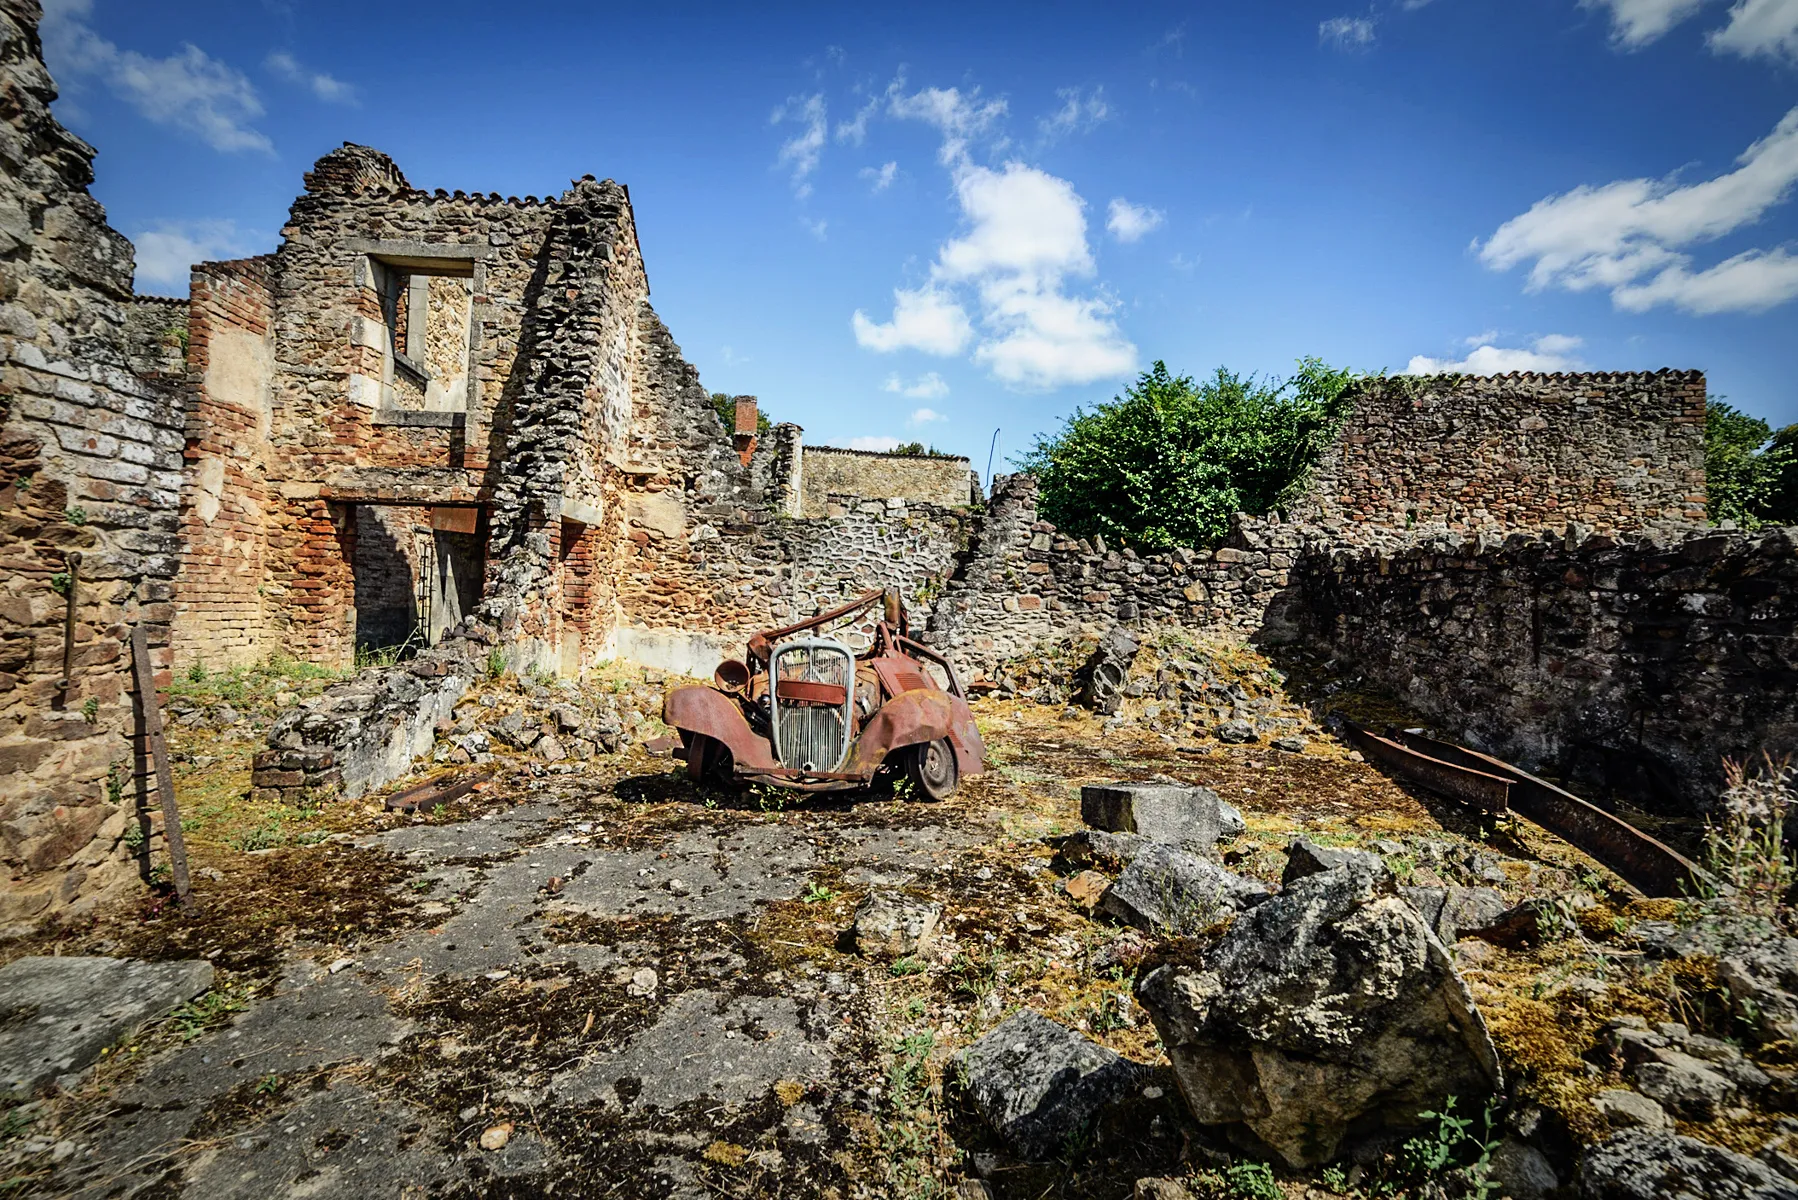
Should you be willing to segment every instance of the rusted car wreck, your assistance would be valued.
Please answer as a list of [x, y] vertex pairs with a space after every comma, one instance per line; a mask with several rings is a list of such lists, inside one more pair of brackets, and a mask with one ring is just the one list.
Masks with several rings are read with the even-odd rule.
[[[729, 660], [717, 667], [712, 685], [691, 685], [672, 690], [664, 700], [663, 721], [678, 731], [691, 778], [716, 783], [757, 783], [815, 792], [886, 786], [903, 779], [920, 799], [941, 800], [953, 793], [962, 777], [985, 771], [985, 748], [953, 667], [941, 654], [912, 639], [899, 593], [875, 590], [802, 622], [751, 636], [745, 661]], [[825, 626], [859, 617], [877, 604], [884, 605], [867, 649], [857, 655], [845, 641], [821, 634]]]

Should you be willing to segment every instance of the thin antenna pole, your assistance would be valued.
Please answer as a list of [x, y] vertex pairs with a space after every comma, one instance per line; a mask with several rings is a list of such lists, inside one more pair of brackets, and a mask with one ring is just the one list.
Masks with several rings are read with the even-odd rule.
[[989, 457], [986, 475], [986, 484], [989, 495], [993, 486], [992, 465], [997, 443], [1001, 432], [1000, 428], [996, 427], [989, 448]]

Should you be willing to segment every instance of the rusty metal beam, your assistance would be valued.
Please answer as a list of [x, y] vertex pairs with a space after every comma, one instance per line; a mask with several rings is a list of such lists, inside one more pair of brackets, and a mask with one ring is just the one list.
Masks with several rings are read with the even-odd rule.
[[1345, 722], [1344, 729], [1347, 740], [1369, 760], [1409, 779], [1432, 792], [1473, 805], [1491, 814], [1505, 813], [1509, 804], [1510, 782], [1486, 770], [1429, 755], [1375, 734], [1351, 722]]
[[1395, 735], [1415, 753], [1508, 779], [1513, 810], [1592, 856], [1632, 885], [1651, 896], [1676, 897], [1694, 893], [1700, 885], [1715, 883], [1704, 869], [1654, 837], [1573, 794], [1495, 757], [1410, 732]]

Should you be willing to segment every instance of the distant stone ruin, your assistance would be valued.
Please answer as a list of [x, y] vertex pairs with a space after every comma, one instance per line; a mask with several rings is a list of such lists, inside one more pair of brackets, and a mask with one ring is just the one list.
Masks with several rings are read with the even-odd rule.
[[33, 0], [1, 0], [0, 92], [9, 97], [0, 133], [0, 677], [0, 926], [91, 901], [133, 872], [127, 845], [143, 773], [125, 644], [133, 625], [147, 626], [157, 670], [228, 667], [284, 654], [347, 669], [368, 651], [400, 656], [283, 718], [256, 764], [255, 786], [279, 797], [365, 792], [403, 774], [473, 673], [493, 662], [574, 677], [608, 659], [705, 675], [751, 631], [790, 622], [875, 585], [901, 588], [929, 637], [971, 675], [1068, 632], [1149, 621], [1219, 629], [1332, 654], [1485, 743], [1546, 762], [1595, 753], [1636, 763], [1676, 805], [1697, 803], [1723, 754], [1744, 754], [1798, 734], [1793, 540], [1703, 529], [1703, 375], [1693, 372], [1379, 380], [1364, 385], [1309, 494], [1285, 517], [1239, 518], [1223, 545], [1148, 556], [1063, 534], [1039, 518], [1032, 479], [1000, 478], [984, 502], [967, 459], [877, 455], [806, 445], [796, 424], [757, 435], [752, 401], [728, 429], [651, 302], [628, 188], [586, 175], [552, 198], [421, 190], [382, 152], [349, 143], [317, 160], [271, 254], [194, 266], [186, 301], [132, 295], [132, 251], [88, 194], [92, 150], [54, 121]]

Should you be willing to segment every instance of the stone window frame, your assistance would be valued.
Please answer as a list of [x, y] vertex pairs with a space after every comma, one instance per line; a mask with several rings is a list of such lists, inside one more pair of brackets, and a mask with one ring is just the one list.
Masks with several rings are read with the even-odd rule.
[[[347, 246], [356, 256], [352, 283], [357, 289], [378, 289], [381, 270], [400, 269], [416, 277], [443, 276], [470, 279], [471, 288], [464, 407], [460, 410], [423, 410], [399, 408], [393, 404], [392, 374], [396, 364], [416, 371], [420, 368], [390, 346], [390, 331], [384, 322], [372, 322], [360, 317], [356, 320], [355, 341], [382, 354], [382, 378], [374, 379], [355, 373], [351, 380], [351, 400], [373, 410], [373, 424], [434, 428], [465, 427], [469, 413], [477, 410], [481, 399], [478, 366], [484, 325], [477, 297], [486, 294], [486, 263], [493, 251], [489, 246], [385, 240], [352, 240]], [[408, 304], [418, 305], [417, 295], [408, 298]], [[409, 326], [417, 308], [408, 313]]]

